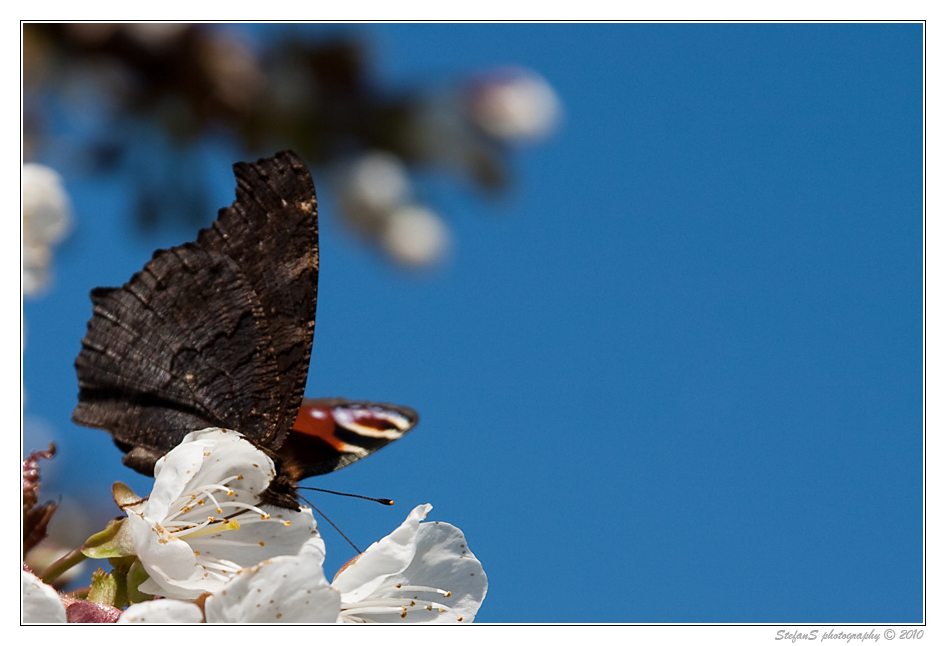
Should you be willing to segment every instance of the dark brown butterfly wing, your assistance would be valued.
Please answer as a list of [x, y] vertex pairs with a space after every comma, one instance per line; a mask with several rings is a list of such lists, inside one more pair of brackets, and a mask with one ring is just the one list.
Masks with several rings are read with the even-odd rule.
[[306, 167], [293, 153], [285, 152], [253, 164], [236, 164], [237, 198], [231, 207], [221, 210], [214, 225], [199, 234], [198, 241], [155, 253], [153, 259], [122, 288], [92, 290], [93, 315], [75, 365], [79, 381], [79, 404], [72, 415], [75, 423], [107, 430], [126, 454], [125, 463], [143, 473], [151, 473], [154, 461], [173, 447], [189, 432], [214, 425], [237, 430], [261, 445], [276, 450], [290, 430], [302, 398], [311, 351], [318, 278], [318, 232], [314, 187]]
[[303, 395], [309, 368], [314, 333], [319, 266], [317, 208], [314, 185], [306, 165], [291, 151], [282, 151], [272, 158], [259, 160], [256, 164], [239, 163], [234, 166], [237, 199], [230, 207], [220, 210], [217, 219], [210, 228], [201, 231], [198, 236], [198, 245], [226, 254], [236, 262], [259, 298], [269, 325], [277, 367], [278, 419], [268, 435], [252, 438], [266, 446], [278, 447], [289, 432], [296, 417]]

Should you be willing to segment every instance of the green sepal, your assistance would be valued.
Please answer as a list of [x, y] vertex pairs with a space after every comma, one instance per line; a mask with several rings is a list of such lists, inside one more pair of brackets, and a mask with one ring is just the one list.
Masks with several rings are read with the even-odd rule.
[[126, 527], [125, 518], [111, 520], [105, 529], [88, 538], [81, 551], [83, 555], [90, 558], [109, 558], [135, 556], [134, 546], [130, 530]]
[[115, 573], [106, 573], [101, 569], [97, 569], [92, 576], [92, 583], [86, 600], [114, 607], [121, 608], [125, 606], [127, 597], [125, 576], [120, 575], [116, 576]]
[[128, 599], [130, 603], [137, 603], [152, 600], [155, 595], [146, 594], [139, 591], [138, 586], [150, 577], [139, 560], [136, 559], [128, 571], [127, 578], [127, 583]]

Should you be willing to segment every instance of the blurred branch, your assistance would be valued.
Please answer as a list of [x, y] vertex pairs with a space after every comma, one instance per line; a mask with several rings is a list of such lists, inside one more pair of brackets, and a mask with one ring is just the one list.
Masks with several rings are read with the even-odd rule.
[[[407, 264], [425, 264], [436, 259], [438, 244], [431, 244], [431, 231], [445, 226], [432, 210], [412, 200], [409, 172], [420, 167], [446, 169], [463, 176], [484, 191], [498, 191], [509, 186], [508, 150], [514, 143], [547, 135], [557, 122], [558, 104], [554, 93], [542, 79], [521, 70], [495, 72], [464, 80], [448, 93], [400, 88], [397, 92], [383, 91], [371, 76], [367, 50], [359, 40], [342, 36], [309, 40], [296, 36], [253, 43], [239, 26], [195, 25], [164, 23], [120, 24], [24, 24], [25, 133], [28, 159], [42, 148], [58, 113], [88, 109], [101, 123], [84, 142], [82, 154], [99, 173], [118, 170], [137, 154], [152, 160], [167, 157], [148, 153], [154, 136], [142, 136], [142, 129], [154, 130], [176, 153], [170, 169], [151, 173], [162, 178], [157, 187], [138, 180], [138, 223], [147, 226], [184, 212], [190, 220], [203, 223], [208, 216], [200, 188], [182, 176], [180, 158], [208, 137], [223, 135], [233, 138], [249, 157], [288, 147], [297, 151], [313, 166], [332, 170], [342, 189], [360, 186], [351, 176], [365, 160], [386, 159], [407, 182], [398, 201], [366, 215], [360, 196], [342, 196], [343, 216], [361, 234]], [[406, 237], [427, 239], [426, 244], [398, 251]], [[178, 196], [172, 208], [152, 195]], [[414, 214], [407, 220], [393, 216], [407, 209]]]

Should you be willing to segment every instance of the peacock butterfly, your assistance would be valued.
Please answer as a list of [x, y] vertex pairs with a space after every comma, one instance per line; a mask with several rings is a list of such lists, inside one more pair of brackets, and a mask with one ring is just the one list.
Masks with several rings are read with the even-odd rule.
[[122, 287], [92, 289], [93, 314], [75, 364], [80, 389], [72, 420], [80, 425], [107, 430], [124, 454], [123, 463], [143, 474], [153, 475], [155, 462], [192, 431], [214, 426], [236, 430], [274, 458], [278, 471], [262, 502], [297, 509], [296, 481], [340, 469], [401, 437], [417, 424], [418, 416], [411, 408], [341, 399], [303, 399], [313, 341], [319, 266], [317, 204], [313, 181], [303, 161], [290, 150], [252, 163], [235, 163], [236, 198], [194, 242], [155, 252], [151, 260]]

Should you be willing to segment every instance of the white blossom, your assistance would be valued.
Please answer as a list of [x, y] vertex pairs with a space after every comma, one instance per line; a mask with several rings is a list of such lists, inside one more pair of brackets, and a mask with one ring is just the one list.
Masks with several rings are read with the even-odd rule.
[[416, 507], [400, 527], [347, 564], [336, 576], [331, 586], [341, 593], [341, 619], [345, 622], [370, 623], [411, 623], [430, 622], [445, 623], [472, 622], [487, 592], [487, 579], [482, 566], [470, 550], [462, 532], [454, 526], [440, 522], [421, 523], [432, 507], [428, 504]]
[[243, 570], [229, 581], [217, 592], [205, 600], [203, 613], [195, 603], [166, 599], [145, 602], [133, 605], [120, 618], [119, 623], [261, 623], [334, 623], [338, 620], [340, 607], [339, 593], [331, 588], [323, 575], [324, 543], [314, 538], [305, 544], [297, 555], [275, 557]]
[[120, 623], [186, 623], [204, 620], [208, 623], [451, 623], [472, 623], [487, 591], [487, 580], [481, 564], [472, 554], [461, 531], [449, 524], [438, 522], [420, 523], [432, 507], [422, 504], [413, 510], [404, 523], [388, 536], [374, 544], [344, 567], [330, 587], [323, 574], [324, 544], [317, 535], [306, 542], [296, 555], [273, 557], [240, 571], [205, 600], [203, 616], [197, 605], [183, 601], [163, 600], [136, 604], [122, 615]]
[[241, 570], [276, 556], [297, 554], [303, 545], [310, 541], [321, 542], [311, 510], [307, 508], [296, 511], [272, 507], [260, 508], [260, 496], [276, 474], [271, 459], [237, 433], [221, 429], [207, 429], [191, 433], [155, 465], [155, 487], [147, 499], [126, 509], [135, 553], [151, 577], [138, 587], [141, 592], [174, 599], [194, 600], [205, 593], [216, 593]]

